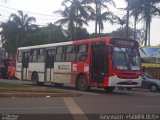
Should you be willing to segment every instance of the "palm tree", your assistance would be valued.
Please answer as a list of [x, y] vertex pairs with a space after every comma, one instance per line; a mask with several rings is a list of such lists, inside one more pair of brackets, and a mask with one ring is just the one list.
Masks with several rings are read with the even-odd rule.
[[[56, 13], [60, 13], [63, 18], [55, 22], [57, 24], [65, 25], [68, 24], [67, 28], [68, 26], [69, 35], [72, 40], [75, 39], [76, 39], [76, 29], [77, 27], [81, 27], [84, 25], [82, 24], [88, 25], [87, 20], [85, 19], [87, 19], [89, 15], [87, 11], [92, 8], [90, 7], [85, 5], [85, 2], [81, 0], [65, 0], [62, 2], [62, 6], [66, 7], [65, 8], [64, 10], [59, 10], [54, 12]], [[70, 6], [66, 6], [69, 4], [70, 4]]]
[[[109, 11], [108, 4], [115, 6], [115, 2], [114, 4], [113, 0], [89, 0], [88, 4], [89, 3], [94, 3], [95, 4], [95, 8], [94, 11], [90, 11], [93, 12], [91, 14], [91, 18], [89, 19], [94, 20], [95, 20], [95, 34], [97, 34], [98, 28], [98, 24], [100, 28], [99, 29], [100, 32], [103, 22], [104, 21], [105, 21], [109, 20], [110, 22], [110, 16], [114, 15], [110, 12]], [[102, 13], [104, 14], [101, 13], [102, 9], [105, 9], [103, 8], [107, 9], [107, 12]]]
[[126, 21], [127, 21], [126, 15], [125, 15], [121, 18], [116, 16], [116, 21], [117, 19], [116, 23], [121, 25], [121, 28], [120, 28], [122, 31], [122, 36], [125, 36], [125, 33], [124, 35], [125, 31], [125, 30], [123, 29], [127, 27], [123, 25], [126, 25]]
[[2, 30], [1, 31], [0, 33], [1, 37], [1, 43], [3, 47], [4, 47], [6, 51], [13, 54], [14, 55], [15, 55], [17, 47], [16, 48], [17, 44], [17, 40], [18, 42], [17, 38], [18, 34], [17, 29], [18, 29], [16, 25], [12, 22], [10, 21], [6, 21], [8, 22], [2, 22], [0, 26]]
[[137, 30], [137, 23], [139, 20], [140, 12], [142, 12], [138, 9], [133, 9], [133, 6], [136, 7], [138, 2], [135, 1], [137, 0], [133, 1], [130, 1], [131, 6], [130, 9], [131, 11], [130, 16], [133, 16], [134, 20], [134, 40], [136, 40], [137, 34], [136, 36]]
[[17, 31], [19, 32], [19, 36], [17, 37], [19, 37], [19, 41], [16, 42], [21, 42], [25, 40], [25, 37], [26, 33], [32, 30], [37, 28], [37, 26], [33, 24], [32, 23], [32, 22], [36, 22], [36, 19], [33, 17], [28, 17], [28, 15], [23, 13], [21, 10], [16, 11], [18, 12], [18, 16], [17, 14], [11, 14], [9, 20], [16, 25], [18, 30]]
[[17, 26], [26, 32], [31, 30], [35, 28], [36, 27], [33, 23], [32, 25], [32, 22], [36, 22], [36, 19], [33, 17], [28, 17], [28, 15], [23, 13], [21, 10], [16, 11], [18, 12], [18, 16], [17, 14], [11, 14], [9, 20], [10, 18], [10, 22], [11, 21], [16, 24], [17, 24]]
[[124, 25], [126, 24], [126, 15], [125, 15], [121, 18], [117, 17], [118, 21], [117, 20], [118, 24], [120, 24], [122, 29], [124, 29]]
[[128, 33], [129, 29], [129, 16], [130, 8], [131, 0], [125, 0], [127, 3], [127, 8], [125, 9], [127, 9], [126, 22], [126, 37], [130, 36], [129, 35], [129, 31]]
[[147, 44], [147, 40], [148, 42], [149, 47], [150, 45], [150, 28], [151, 22], [153, 17], [157, 15], [160, 15], [160, 8], [156, 5], [160, 3], [160, 0], [134, 0], [131, 5], [130, 8], [130, 10], [135, 12], [136, 11], [138, 12], [136, 13], [139, 17], [140, 15], [140, 20], [142, 20], [142, 18], [145, 22], [145, 45], [144, 43], [145, 47]]
[[114, 14], [113, 16], [112, 12], [103, 12], [105, 13], [101, 13], [98, 18], [99, 30], [99, 35], [101, 33], [104, 28], [103, 22], [106, 22], [107, 21], [111, 23], [112, 25], [114, 22]]

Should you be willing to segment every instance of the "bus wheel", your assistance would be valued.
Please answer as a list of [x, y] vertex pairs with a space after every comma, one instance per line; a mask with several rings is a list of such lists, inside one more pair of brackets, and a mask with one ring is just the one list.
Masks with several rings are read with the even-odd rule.
[[38, 85], [39, 84], [38, 80], [39, 82], [38, 74], [37, 73], [33, 73], [31, 80], [32, 80], [33, 85]]
[[78, 84], [77, 85], [79, 90], [82, 91], [87, 91], [89, 88], [87, 78], [83, 75], [81, 75], [78, 79]]
[[111, 92], [116, 88], [114, 87], [108, 87], [104, 88], [106, 92]]

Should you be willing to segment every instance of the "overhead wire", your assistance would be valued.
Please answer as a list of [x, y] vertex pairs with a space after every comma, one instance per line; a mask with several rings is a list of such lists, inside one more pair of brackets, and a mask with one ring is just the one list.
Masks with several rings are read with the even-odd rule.
[[[22, 10], [23, 11], [29, 13], [40, 15], [44, 16], [48, 16], [52, 17], [54, 16], [50, 15], [39, 13], [33, 12]], [[6, 8], [18, 11], [19, 9], [9, 7], [1, 5], [0, 6], [1, 7]]]
[[[52, 17], [62, 17], [60, 16], [56, 16], [47, 14], [37, 13], [39, 12], [34, 12], [23, 10], [22, 11], [24, 12], [38, 15]], [[21, 9], [18, 9], [14, 8], [1, 5], [0, 6], [1, 7], [13, 10], [17, 11]]]

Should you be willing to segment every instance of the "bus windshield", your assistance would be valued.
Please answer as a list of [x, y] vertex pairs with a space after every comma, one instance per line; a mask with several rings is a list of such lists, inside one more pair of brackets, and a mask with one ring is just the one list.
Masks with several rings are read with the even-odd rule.
[[114, 69], [125, 70], [140, 70], [140, 58], [138, 50], [134, 48], [128, 48], [114, 47], [113, 52], [113, 67]]

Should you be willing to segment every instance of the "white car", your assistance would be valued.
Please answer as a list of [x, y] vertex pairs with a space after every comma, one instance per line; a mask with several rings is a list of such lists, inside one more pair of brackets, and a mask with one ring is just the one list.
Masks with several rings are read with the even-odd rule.
[[142, 74], [142, 82], [141, 87], [144, 88], [150, 89], [151, 92], [155, 92], [160, 90], [160, 80], [156, 79], [153, 79], [150, 75], [146, 74]]

